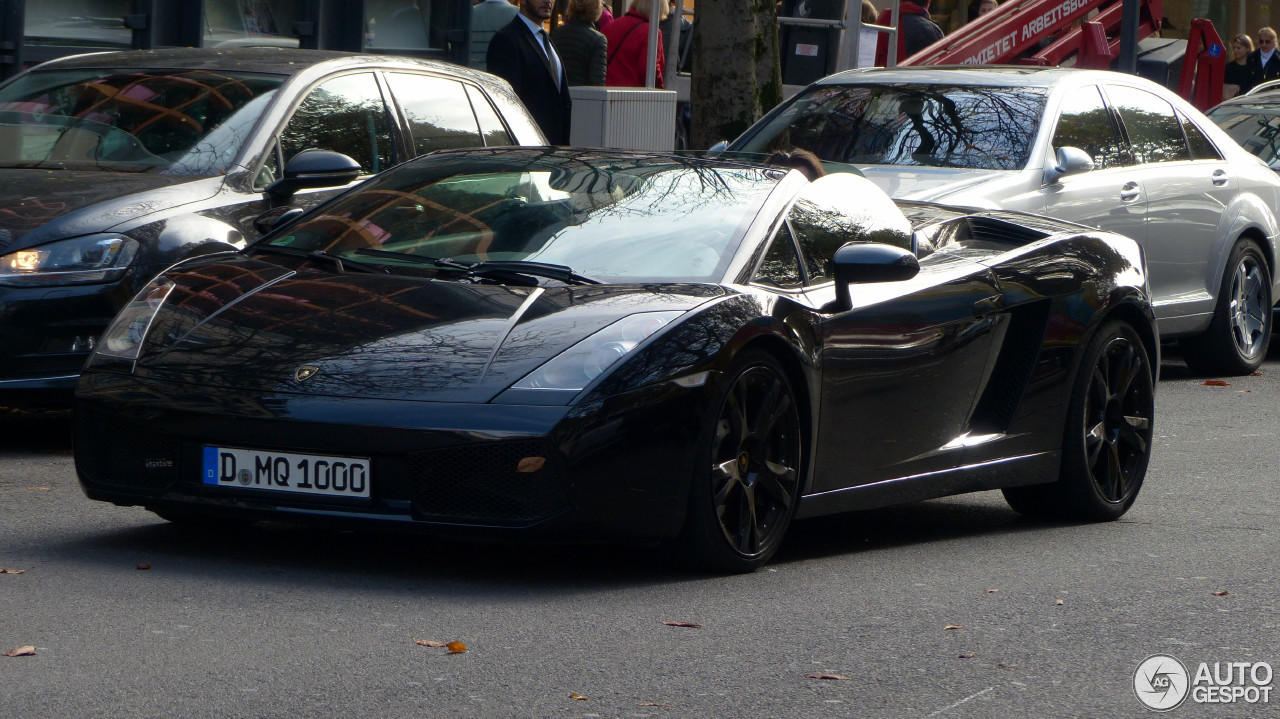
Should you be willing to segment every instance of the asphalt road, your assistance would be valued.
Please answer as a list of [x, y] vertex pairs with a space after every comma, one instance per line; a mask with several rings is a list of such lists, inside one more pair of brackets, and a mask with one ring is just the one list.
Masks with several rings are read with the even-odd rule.
[[[0, 715], [20, 717], [1133, 717], [1151, 715], [1134, 695], [1134, 672], [1145, 657], [1162, 652], [1180, 659], [1194, 675], [1200, 662], [1265, 662], [1280, 669], [1280, 575], [1276, 449], [1280, 428], [1280, 361], [1270, 359], [1260, 374], [1209, 387], [1174, 360], [1166, 362], [1157, 397], [1156, 447], [1145, 487], [1132, 511], [1116, 524], [1060, 525], [1024, 521], [991, 492], [796, 524], [774, 564], [750, 576], [706, 577], [671, 568], [648, 552], [616, 547], [479, 546], [269, 524], [232, 534], [183, 530], [139, 510], [89, 502], [79, 492], [69, 451], [67, 416], [0, 413], [0, 568], [27, 571], [0, 574], [0, 651], [33, 644], [35, 656], [0, 657]], [[1279, 690], [1269, 703], [1200, 705], [1189, 699], [1167, 717], [1280, 716]], [[414, 638], [466, 644], [462, 653], [417, 645]], [[697, 622], [698, 628], [666, 626], [666, 621]]]

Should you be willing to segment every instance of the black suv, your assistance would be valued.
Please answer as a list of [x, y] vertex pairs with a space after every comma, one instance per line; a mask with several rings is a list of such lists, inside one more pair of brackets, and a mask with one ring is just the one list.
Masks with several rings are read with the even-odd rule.
[[106, 53], [66, 58], [38, 66], [0, 86], [0, 405], [69, 401], [82, 364], [111, 318], [148, 280], [172, 264], [192, 256], [242, 248], [295, 208], [306, 209], [368, 176], [420, 154], [444, 148], [545, 144], [545, 139], [508, 85], [496, 77], [451, 64], [407, 58], [255, 47], [237, 50], [191, 49]]

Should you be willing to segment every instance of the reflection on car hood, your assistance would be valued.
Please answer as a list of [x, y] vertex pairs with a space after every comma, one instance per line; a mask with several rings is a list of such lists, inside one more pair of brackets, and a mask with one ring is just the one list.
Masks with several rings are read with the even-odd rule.
[[[293, 272], [268, 262], [240, 256], [232, 260], [197, 262], [169, 275], [178, 284], [156, 318], [136, 371], [138, 376], [201, 385], [263, 392], [450, 402], [486, 402], [544, 362], [606, 325], [635, 312], [690, 309], [726, 291], [715, 285], [604, 285], [536, 288], [488, 285], [373, 274], [337, 274], [303, 265]], [[313, 377], [299, 382], [295, 374], [303, 365], [319, 368]]]
[[864, 175], [893, 198], [926, 201], [938, 200], [960, 190], [970, 190], [982, 183], [1003, 179], [1016, 175], [1016, 171], [922, 167], [909, 167], [873, 165], [860, 167]]
[[0, 252], [19, 249], [56, 239], [108, 230], [122, 222], [150, 213], [212, 196], [221, 182], [192, 182], [201, 179], [189, 176], [136, 173], [0, 168]]

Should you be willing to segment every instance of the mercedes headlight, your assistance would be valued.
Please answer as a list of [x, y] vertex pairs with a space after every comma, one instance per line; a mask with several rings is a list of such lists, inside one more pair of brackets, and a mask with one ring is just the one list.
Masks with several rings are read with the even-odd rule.
[[87, 366], [93, 366], [105, 360], [121, 360], [135, 362], [154, 318], [174, 288], [175, 282], [161, 275], [147, 285], [114, 319], [98, 343], [95, 353], [89, 360]]
[[12, 286], [47, 286], [109, 282], [118, 279], [128, 269], [138, 251], [138, 242], [131, 238], [116, 234], [99, 234], [53, 242], [15, 251], [0, 257], [0, 284]]
[[580, 390], [628, 354], [648, 337], [681, 315], [684, 311], [666, 311], [633, 314], [602, 329], [563, 352], [514, 384], [514, 389]]

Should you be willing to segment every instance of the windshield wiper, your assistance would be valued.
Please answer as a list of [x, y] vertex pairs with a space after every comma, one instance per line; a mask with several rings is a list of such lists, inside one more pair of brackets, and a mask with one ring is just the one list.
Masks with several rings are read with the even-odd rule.
[[331, 262], [339, 273], [346, 273], [347, 269], [355, 269], [366, 273], [389, 274], [389, 270], [373, 265], [349, 259], [345, 260], [322, 250], [306, 251], [283, 246], [266, 244], [253, 246], [248, 249], [258, 251], [280, 254], [308, 259], [314, 262], [321, 261]]
[[522, 260], [500, 260], [471, 263], [459, 262], [450, 258], [439, 258], [381, 250], [363, 248], [355, 250], [356, 254], [394, 258], [459, 271], [469, 276], [499, 277], [512, 274], [541, 277], [557, 280], [569, 284], [602, 284], [599, 280], [576, 273], [568, 266]]

